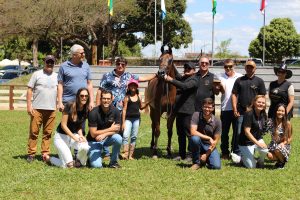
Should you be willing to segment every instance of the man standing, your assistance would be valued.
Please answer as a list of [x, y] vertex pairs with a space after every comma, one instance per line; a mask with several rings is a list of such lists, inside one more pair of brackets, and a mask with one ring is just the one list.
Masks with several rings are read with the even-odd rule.
[[209, 98], [213, 99], [214, 102], [215, 98], [214, 94], [218, 94], [218, 92], [214, 86], [213, 81], [214, 83], [214, 74], [210, 72], [209, 71], [209, 65], [210, 67], [209, 59], [206, 57], [201, 57], [199, 63], [199, 70], [196, 74], [196, 75], [198, 78], [198, 87], [196, 95], [195, 108], [196, 111], [201, 111], [202, 109], [202, 105], [203, 101], [205, 98]]
[[233, 147], [232, 160], [237, 163], [241, 162], [240, 161], [240, 152], [238, 148], [239, 138], [241, 131], [243, 119], [244, 114], [246, 110], [251, 104], [256, 95], [266, 95], [266, 90], [264, 82], [261, 78], [255, 76], [256, 66], [255, 62], [251, 60], [246, 62], [245, 67], [246, 74], [235, 81], [232, 91], [232, 106], [234, 115], [237, 119], [236, 131], [234, 131], [233, 140]]
[[195, 112], [192, 117], [191, 124], [191, 147], [193, 159], [193, 164], [191, 168], [192, 170], [196, 170], [205, 165], [210, 169], [221, 169], [221, 163], [220, 156], [217, 150], [216, 146], [220, 138], [221, 134], [221, 123], [219, 119], [218, 119], [212, 114], [214, 109], [214, 101], [210, 98], [205, 98], [203, 101], [202, 112]]
[[87, 136], [87, 139], [89, 143], [90, 149], [88, 154], [89, 160], [91, 167], [98, 168], [102, 168], [102, 160], [101, 155], [104, 146], [112, 146], [112, 155], [110, 159], [109, 167], [114, 168], [118, 168], [122, 167], [118, 163], [118, 157], [120, 150], [122, 142], [122, 137], [118, 133], [120, 129], [120, 112], [112, 105], [112, 92], [110, 91], [102, 90], [100, 98], [101, 102], [100, 101], [101, 105], [94, 108], [89, 114], [88, 120], [89, 122], [89, 132]]
[[45, 162], [48, 156], [49, 158], [51, 140], [51, 136], [55, 123], [56, 112], [57, 82], [57, 73], [53, 72], [54, 62], [55, 64], [55, 59], [52, 55], [48, 55], [45, 59], [45, 65], [44, 69], [34, 72], [28, 84], [27, 95], [27, 111], [31, 118], [30, 122], [30, 126], [28, 144], [28, 155], [27, 160], [30, 164], [34, 160], [37, 148], [37, 144], [39, 132], [41, 125], [43, 125], [43, 135], [41, 147], [42, 151], [42, 157]]
[[[221, 119], [222, 125], [221, 144], [222, 158], [225, 159], [229, 159], [229, 133], [230, 127], [232, 124], [232, 130], [236, 132], [235, 126], [236, 128], [236, 118], [234, 115], [232, 108], [232, 102], [231, 98], [232, 90], [234, 83], [237, 78], [242, 76], [242, 74], [235, 72], [235, 65], [232, 59], [227, 59], [224, 63], [224, 67], [225, 73], [222, 73], [220, 77], [222, 89], [221, 90], [222, 94], [221, 99]], [[233, 144], [231, 141], [231, 145], [234, 145]], [[232, 149], [234, 148], [231, 146], [231, 150]]]
[[85, 61], [85, 54], [84, 49], [81, 45], [75, 44], [70, 48], [71, 54], [71, 59], [65, 62], [60, 66], [58, 74], [58, 107], [61, 112], [64, 108], [64, 104], [71, 101], [74, 101], [77, 92], [79, 88], [87, 88], [89, 91], [91, 101], [89, 107], [90, 111], [94, 105], [93, 91], [93, 87], [91, 79], [91, 73], [89, 65]]

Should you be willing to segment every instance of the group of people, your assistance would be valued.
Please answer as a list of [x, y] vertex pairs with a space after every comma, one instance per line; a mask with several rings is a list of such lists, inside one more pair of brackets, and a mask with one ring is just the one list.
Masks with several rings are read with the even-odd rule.
[[[192, 63], [185, 63], [183, 76], [177, 72], [176, 77], [164, 76], [165, 81], [177, 87], [177, 94], [174, 108], [178, 138], [179, 152], [177, 160], [188, 159], [191, 155], [193, 164], [191, 168], [195, 170], [203, 166], [213, 169], [221, 169], [221, 158], [226, 159], [232, 158], [236, 162], [241, 162], [246, 167], [251, 168], [262, 166], [265, 156], [272, 160], [277, 161], [276, 166], [282, 168], [289, 159], [292, 130], [289, 120], [292, 116], [292, 110], [294, 98], [294, 89], [292, 84], [285, 80], [292, 76], [291, 71], [285, 66], [273, 69], [279, 80], [270, 83], [269, 96], [271, 101], [268, 116], [272, 120], [267, 119], [266, 108], [266, 91], [263, 80], [255, 76], [256, 64], [252, 61], [247, 61], [245, 68], [246, 74], [243, 76], [234, 70], [234, 62], [230, 59], [226, 60], [224, 66], [225, 73], [218, 77], [209, 71], [209, 61], [208, 57], [202, 57], [199, 62], [199, 69], [196, 73], [196, 65]], [[43, 135], [41, 147], [43, 161], [50, 164], [66, 168], [86, 166], [88, 160], [91, 167], [99, 168], [103, 167], [102, 159], [110, 158], [109, 167], [114, 168], [120, 168], [118, 158], [133, 160], [140, 122], [140, 110], [146, 107], [149, 102], [142, 103], [138, 90], [139, 82], [148, 81], [156, 77], [156, 73], [141, 77], [126, 71], [127, 61], [123, 58], [116, 59], [116, 65], [114, 70], [103, 75], [96, 97], [96, 106], [94, 102], [94, 95], [92, 83], [92, 76], [89, 66], [85, 61], [85, 52], [82, 46], [75, 44], [70, 48], [71, 58], [60, 66], [58, 73], [53, 72], [55, 58], [51, 55], [46, 56], [44, 69], [38, 71], [33, 74], [28, 84], [27, 97], [27, 111], [31, 118], [28, 143], [28, 162], [34, 161], [37, 148], [37, 141], [40, 128], [43, 124]], [[50, 156], [51, 135], [54, 128], [57, 109], [62, 112], [62, 119], [56, 130], [54, 137], [54, 145], [60, 158]], [[215, 107], [214, 98], [221, 92], [222, 93], [221, 114], [221, 121], [214, 114]], [[262, 137], [267, 131], [271, 131], [272, 141], [268, 146], [263, 142]], [[232, 154], [229, 150], [229, 131], [231, 123], [233, 128]], [[254, 150], [259, 150], [260, 156], [257, 162], [254, 156]], [[216, 147], [221, 139], [221, 157]], [[85, 138], [85, 129], [86, 120], [88, 120], [88, 133]], [[108, 146], [112, 146], [111, 153]], [[74, 148], [74, 157], [71, 153]], [[122, 154], [120, 151], [123, 144]]]

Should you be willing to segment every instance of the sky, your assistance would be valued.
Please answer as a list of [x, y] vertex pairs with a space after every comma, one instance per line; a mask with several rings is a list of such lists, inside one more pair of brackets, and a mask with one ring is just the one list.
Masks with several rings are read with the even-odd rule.
[[[237, 52], [241, 55], [249, 56], [248, 52], [248, 48], [251, 41], [256, 38], [263, 24], [263, 16], [260, 11], [261, 0], [217, 0], [217, 13], [215, 16], [215, 24], [214, 49], [219, 45], [221, 41], [231, 39], [231, 43], [229, 49], [234, 52]], [[200, 53], [200, 51], [207, 52], [212, 50], [212, 0], [187, 0], [187, 8], [184, 17], [190, 24], [192, 31], [193, 41], [186, 50], [183, 48], [173, 51], [176, 57], [183, 57], [185, 53], [191, 52]], [[300, 0], [267, 0], [266, 15], [266, 25], [268, 25], [273, 18], [282, 18], [287, 17], [291, 18], [298, 33], [300, 33]], [[142, 50], [143, 55], [146, 57], [151, 57], [155, 55], [155, 50], [154, 45], [149, 45]], [[158, 55], [160, 43], [158, 43], [156, 51]], [[164, 0], [167, 5], [169, 0]]]

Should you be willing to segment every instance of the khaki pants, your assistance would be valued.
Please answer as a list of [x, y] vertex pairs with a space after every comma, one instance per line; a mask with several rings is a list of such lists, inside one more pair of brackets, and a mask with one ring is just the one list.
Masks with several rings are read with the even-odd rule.
[[34, 114], [31, 118], [29, 131], [28, 148], [28, 155], [35, 155], [37, 150], [37, 144], [39, 132], [41, 125], [43, 125], [43, 135], [42, 142], [41, 146], [42, 154], [49, 154], [50, 152], [51, 136], [55, 123], [56, 111], [54, 110], [46, 110], [34, 109]]

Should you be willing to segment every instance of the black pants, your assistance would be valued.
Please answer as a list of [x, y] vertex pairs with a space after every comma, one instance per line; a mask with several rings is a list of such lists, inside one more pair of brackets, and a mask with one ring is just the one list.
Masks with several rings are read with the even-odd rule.
[[[232, 124], [232, 130], [236, 130], [236, 123], [237, 119], [234, 115], [234, 114], [232, 110], [228, 111], [221, 111], [222, 132], [221, 137], [221, 149], [223, 156], [224, 154], [228, 154], [230, 153], [229, 148], [229, 132], [231, 124]], [[231, 142], [231, 150], [233, 149], [232, 144], [233, 146], [232, 140]]]
[[188, 139], [188, 151], [191, 151], [190, 142], [190, 136], [191, 138], [190, 130], [190, 126], [192, 114], [184, 114], [178, 113], [176, 116], [176, 125], [178, 138], [179, 150], [179, 156], [183, 159], [187, 158], [186, 157], [186, 139]]

